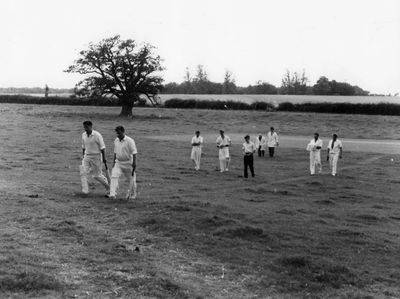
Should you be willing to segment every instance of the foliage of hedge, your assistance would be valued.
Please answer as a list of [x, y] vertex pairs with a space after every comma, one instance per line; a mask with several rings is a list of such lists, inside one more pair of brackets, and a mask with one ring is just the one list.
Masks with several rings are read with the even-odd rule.
[[295, 104], [288, 102], [280, 103], [277, 109], [279, 111], [302, 112], [328, 113], [341, 114], [355, 114], [378, 115], [400, 115], [400, 105], [392, 103], [378, 103], [376, 104], [368, 103], [305, 103]]
[[[7, 103], [30, 104], [57, 105], [68, 105], [91, 106], [120, 106], [116, 99], [100, 97], [96, 98], [91, 98], [67, 97], [56, 96], [42, 97], [38, 97], [26, 95], [0, 95], [0, 103]], [[141, 99], [134, 105], [142, 107], [146, 106], [146, 100]]]
[[[261, 102], [254, 102], [250, 104], [234, 101], [200, 100], [191, 99], [186, 100], [175, 98], [165, 101], [164, 108], [196, 109], [231, 110], [249, 110], [272, 111], [305, 112], [345, 114], [389, 115], [400, 115], [400, 104], [388, 103], [379, 103], [375, 104], [367, 103], [306, 103], [294, 104], [290, 102], [284, 102], [275, 107], [271, 103]], [[88, 98], [66, 97], [37, 97], [25, 95], [0, 95], [0, 103], [38, 104], [59, 105], [96, 106], [120, 106], [115, 99], [105, 98]], [[142, 107], [146, 106], [146, 101], [142, 99], [135, 105]]]
[[273, 105], [269, 103], [263, 102], [255, 102], [251, 104], [243, 103], [245, 102], [229, 101], [207, 100], [197, 100], [193, 99], [185, 100], [175, 98], [165, 101], [164, 106], [166, 108], [196, 109], [202, 109], [223, 110], [227, 109], [232, 110], [266, 110], [271, 111], [275, 110]]

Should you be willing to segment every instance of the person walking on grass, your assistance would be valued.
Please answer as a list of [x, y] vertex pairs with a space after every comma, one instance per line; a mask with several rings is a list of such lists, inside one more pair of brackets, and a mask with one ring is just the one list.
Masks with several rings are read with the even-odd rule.
[[310, 173], [311, 175], [315, 175], [315, 171], [316, 165], [318, 168], [318, 172], [322, 174], [322, 167], [320, 153], [321, 149], [323, 145], [323, 141], [319, 138], [319, 134], [315, 133], [313, 138], [309, 143], [307, 146], [307, 151], [311, 152], [310, 153]]
[[225, 135], [223, 130], [220, 130], [220, 137], [219, 135], [216, 141], [217, 145], [218, 150], [219, 148], [219, 153], [220, 171], [221, 173], [229, 170], [230, 159], [229, 148], [231, 145], [231, 139], [227, 136]]
[[254, 143], [250, 141], [250, 137], [251, 136], [247, 135], [244, 137], [245, 141], [242, 147], [242, 148], [244, 156], [243, 162], [244, 160], [244, 178], [247, 179], [248, 177], [248, 169], [249, 167], [252, 177], [256, 176], [255, 175], [254, 170], [254, 154], [256, 151], [256, 147]]
[[125, 130], [123, 126], [117, 126], [115, 130], [117, 137], [114, 142], [114, 155], [113, 166], [111, 178], [110, 198], [115, 199], [120, 177], [123, 173], [128, 182], [128, 188], [125, 197], [126, 200], [132, 199], [136, 199], [136, 193], [137, 189], [136, 182], [136, 160], [137, 150], [136, 145], [134, 140], [125, 134]]
[[271, 158], [274, 157], [275, 150], [276, 149], [274, 148], [279, 146], [279, 142], [277, 133], [274, 131], [274, 127], [271, 127], [269, 132], [267, 134], [267, 144], [269, 152], [269, 155]]
[[191, 158], [195, 166], [195, 170], [197, 171], [200, 170], [200, 163], [202, 151], [203, 137], [200, 136], [200, 131], [196, 131], [195, 134], [196, 135], [192, 137], [191, 144], [192, 145]]
[[255, 145], [257, 149], [259, 158], [260, 157], [264, 157], [265, 156], [265, 152], [267, 144], [266, 138], [260, 133], [257, 138], [256, 141]]
[[330, 141], [327, 148], [327, 161], [329, 161], [330, 168], [332, 173], [332, 176], [336, 176], [337, 172], [337, 165], [339, 157], [341, 160], [342, 156], [342, 143], [340, 139], [339, 141], [337, 134], [333, 134], [333, 138]]
[[104, 186], [106, 190], [106, 197], [108, 197], [110, 188], [107, 178], [103, 175], [102, 170], [102, 163], [104, 163], [107, 170], [105, 147], [102, 135], [97, 131], [93, 130], [93, 125], [91, 121], [84, 121], [83, 123], [84, 133], [82, 133], [82, 150], [83, 156], [82, 165], [80, 165], [80, 173], [82, 188], [82, 194], [89, 194], [88, 175], [90, 175], [96, 180]]

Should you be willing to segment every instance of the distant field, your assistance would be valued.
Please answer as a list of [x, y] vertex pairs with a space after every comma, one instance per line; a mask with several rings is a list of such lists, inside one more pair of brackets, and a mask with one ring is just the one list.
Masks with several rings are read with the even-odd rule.
[[[325, 96], [303, 95], [201, 95], [179, 94], [159, 94], [162, 103], [167, 100], [175, 98], [182, 99], [210, 100], [231, 101], [238, 101], [248, 103], [250, 104], [254, 102], [268, 102], [277, 105], [283, 102], [300, 103], [310, 102], [312, 103], [321, 102], [344, 103], [378, 103], [383, 102], [400, 104], [400, 97], [370, 96]], [[49, 96], [54, 96], [67, 97], [71, 95], [66, 93], [58, 94], [54, 94], [50, 93]], [[44, 94], [26, 94], [31, 96], [44, 97]]]
[[[120, 108], [0, 104], [0, 298], [312, 298], [400, 298], [400, 236], [398, 228], [400, 223], [400, 187], [399, 156], [364, 152], [345, 152], [339, 163], [339, 177], [328, 176], [327, 162], [323, 160], [324, 174], [313, 178], [308, 175], [308, 159], [304, 143], [318, 130], [323, 137], [337, 131], [342, 138], [400, 139], [400, 117], [320, 114], [243, 111], [216, 111], [137, 108], [132, 119], [117, 118]], [[80, 196], [78, 169], [81, 159], [80, 137], [82, 132], [82, 120], [91, 119], [105, 138], [110, 162], [114, 126], [122, 124], [136, 141], [138, 148], [138, 185], [139, 197], [135, 202], [109, 201], [103, 197], [103, 191], [97, 184], [89, 197]], [[235, 141], [232, 151], [232, 166], [229, 173], [221, 174], [217, 171], [218, 160], [214, 141], [220, 128], [233, 135], [265, 133], [270, 125], [274, 125], [280, 134], [299, 137], [299, 148], [280, 147], [274, 160], [255, 157], [256, 179], [243, 181], [240, 141]], [[201, 171], [194, 172], [190, 159], [190, 136], [198, 128], [207, 137]], [[169, 138], [155, 137], [173, 135]]]

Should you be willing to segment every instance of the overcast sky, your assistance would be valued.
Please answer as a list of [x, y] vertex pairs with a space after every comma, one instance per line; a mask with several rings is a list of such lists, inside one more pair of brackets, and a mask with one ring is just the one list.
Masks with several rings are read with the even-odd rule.
[[244, 86], [262, 80], [278, 86], [286, 69], [293, 71], [305, 70], [311, 85], [321, 76], [358, 85], [374, 93], [392, 93], [400, 91], [400, 0], [338, 0], [334, 1], [316, 0], [200, 0], [140, 0], [0, 0], [0, 87], [30, 87], [47, 85], [51, 87], [72, 88], [81, 77], [63, 72], [78, 56], [79, 51], [86, 48], [88, 44], [118, 34], [122, 37], [153, 44], [164, 60], [165, 71], [164, 76], [166, 82], [183, 80], [185, 67], [189, 67], [193, 72], [198, 64], [203, 64], [211, 80], [222, 82], [225, 70], [233, 71], [237, 84]]

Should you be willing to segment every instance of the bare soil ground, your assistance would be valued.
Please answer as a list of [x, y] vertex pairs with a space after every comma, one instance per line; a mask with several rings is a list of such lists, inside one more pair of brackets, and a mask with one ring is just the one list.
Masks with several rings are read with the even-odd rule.
[[[334, 131], [347, 138], [399, 139], [399, 117], [269, 113], [258, 112], [137, 109], [133, 119], [117, 119], [119, 108], [0, 105], [0, 298], [328, 298], [400, 298], [400, 199], [400, 176], [398, 156], [375, 153], [345, 152], [344, 159], [339, 161], [339, 177], [330, 177], [326, 161], [323, 174], [313, 177], [308, 176], [308, 159], [306, 150], [281, 147], [275, 159], [255, 158], [256, 178], [245, 181], [242, 177], [242, 162], [240, 146], [236, 144], [232, 147], [232, 165], [229, 172], [222, 174], [217, 171], [217, 153], [213, 140], [205, 145], [201, 172], [193, 171], [190, 159], [190, 141], [155, 140], [150, 136], [191, 134], [196, 128], [209, 135], [222, 127], [228, 133], [258, 133], [273, 125], [281, 134], [309, 136], [316, 130], [327, 137]], [[139, 198], [135, 201], [107, 200], [100, 184], [93, 183], [90, 196], [81, 197], [78, 169], [81, 159], [80, 139], [82, 120], [91, 119], [105, 138], [110, 162], [114, 126], [122, 124], [136, 141], [139, 149], [138, 170]]]

